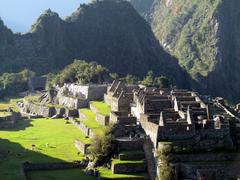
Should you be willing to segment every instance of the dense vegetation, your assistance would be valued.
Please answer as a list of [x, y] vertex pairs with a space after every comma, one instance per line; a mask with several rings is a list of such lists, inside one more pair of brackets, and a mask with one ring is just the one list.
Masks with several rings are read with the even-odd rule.
[[169, 81], [167, 77], [161, 75], [156, 77], [154, 77], [154, 75], [152, 71], [149, 71], [143, 80], [143, 81], [140, 82], [141, 84], [146, 86], [149, 87], [167, 88], [169, 88]]
[[14, 96], [21, 92], [28, 90], [28, 80], [35, 75], [35, 73], [29, 70], [26, 69], [18, 73], [5, 73], [0, 76], [0, 97], [2, 98], [6, 96]]
[[85, 84], [91, 83], [100, 84], [106, 82], [110, 82], [111, 80], [109, 70], [95, 62], [89, 62], [89, 63], [83, 60], [73, 60], [75, 61], [71, 64], [65, 67], [63, 70], [56, 74], [49, 74], [48, 77], [47, 88], [50, 88], [56, 85], [60, 85], [61, 86], [65, 83], [75, 83], [80, 85]]
[[107, 128], [102, 136], [95, 136], [93, 139], [93, 141], [89, 149], [90, 149], [90, 154], [91, 158], [94, 162], [94, 166], [96, 167], [104, 165], [109, 162], [112, 157], [113, 156], [116, 149], [113, 136], [114, 127], [112, 125], [108, 127]]
[[191, 76], [201, 84], [204, 92], [210, 93], [217, 96], [222, 96], [231, 100], [239, 101], [240, 97], [239, 93], [240, 89], [239, 69], [240, 67], [239, 52], [238, 50], [240, 45], [239, 41], [240, 35], [239, 31], [240, 27], [239, 19], [240, 15], [240, 0], [180, 0], [154, 0], [150, 6], [148, 5], [149, 0], [130, 0], [134, 6], [145, 19], [150, 23], [155, 34], [158, 39], [163, 46], [168, 51], [178, 59], [181, 66], [188, 71]]

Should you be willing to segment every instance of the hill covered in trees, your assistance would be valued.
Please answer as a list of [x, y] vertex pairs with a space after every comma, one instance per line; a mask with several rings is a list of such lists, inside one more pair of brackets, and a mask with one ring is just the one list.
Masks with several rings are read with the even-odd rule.
[[131, 2], [141, 15], [150, 23], [155, 35], [165, 49], [173, 55], [179, 60], [179, 64], [196, 80], [201, 84], [204, 90], [212, 94], [222, 96], [234, 100], [240, 100], [240, 77], [240, 58], [239, 54], [240, 40], [240, 23], [239, 19], [240, 15], [240, 0], [130, 0]]
[[107, 68], [112, 72], [115, 72], [122, 76], [131, 74], [142, 77], [151, 69], [155, 74], [165, 75], [170, 78], [171, 83], [179, 85], [180, 87], [187, 86], [190, 81], [186, 72], [181, 69], [176, 60], [163, 50], [148, 24], [129, 3], [119, 0], [114, 1], [108, 0], [89, 3], [88, 5], [82, 5], [70, 16], [63, 20], [59, 17], [57, 13], [47, 10], [41, 15], [28, 33], [24, 34], [13, 34], [1, 21], [0, 28], [0, 36], [5, 38], [0, 40], [0, 55], [1, 61], [0, 72], [18, 72], [25, 68], [30, 69], [38, 74], [44, 74], [57, 71], [72, 63], [74, 59], [83, 59], [95, 61]]

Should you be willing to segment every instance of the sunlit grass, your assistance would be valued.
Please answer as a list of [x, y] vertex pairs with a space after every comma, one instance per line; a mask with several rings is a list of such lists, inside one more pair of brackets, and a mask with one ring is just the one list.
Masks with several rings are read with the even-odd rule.
[[[65, 121], [62, 119], [56, 119], [54, 120], [41, 118], [43, 119], [37, 119], [21, 121], [19, 125], [15, 129], [3, 130], [0, 131], [0, 152], [4, 152], [7, 154], [1, 159], [0, 155], [0, 179], [9, 180], [17, 179], [21, 179], [20, 166], [22, 162], [27, 161], [35, 163], [50, 162], [60, 162], [64, 161], [69, 162], [76, 160], [81, 160], [83, 157], [83, 155], [78, 155], [78, 151], [74, 145], [75, 140], [78, 139], [89, 144], [90, 140], [78, 129], [71, 124], [65, 124]], [[37, 147], [33, 150], [31, 150], [33, 144]]]
[[92, 101], [91, 104], [97, 109], [99, 113], [106, 116], [109, 115], [111, 110], [110, 106], [103, 102], [99, 101]]

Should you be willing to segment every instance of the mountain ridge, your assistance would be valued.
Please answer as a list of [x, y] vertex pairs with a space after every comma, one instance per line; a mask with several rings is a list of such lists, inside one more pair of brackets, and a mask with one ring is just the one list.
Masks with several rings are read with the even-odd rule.
[[114, 1], [108, 0], [104, 0], [91, 3], [87, 5], [82, 5], [70, 16], [64, 20], [59, 17], [57, 13], [48, 10], [43, 13], [32, 27], [30, 32], [22, 35], [16, 34], [10, 34], [13, 40], [11, 48], [4, 50], [11, 54], [11, 56], [4, 56], [4, 53], [1, 54], [5, 62], [0, 68], [0, 72], [11, 71], [9, 72], [19, 71], [24, 68], [28, 68], [40, 74], [51, 72], [55, 72], [61, 69], [68, 64], [72, 63], [73, 59], [83, 59], [91, 61], [95, 61], [106, 67], [113, 72], [117, 72], [121, 75], [131, 74], [143, 77], [147, 71], [152, 70], [156, 73], [168, 76], [173, 83], [182, 87], [189, 85], [190, 79], [185, 71], [179, 67], [177, 60], [164, 51], [152, 32], [151, 28], [147, 23], [136, 11], [129, 3], [119, 0]]
[[240, 59], [239, 53], [237, 49], [240, 45], [240, 33], [239, 35], [240, 24], [238, 20], [240, 16], [240, 2], [236, 0], [231, 0], [227, 1], [223, 0], [213, 0], [209, 1], [205, 0], [154, 0], [151, 5], [151, 7], [145, 6], [145, 12], [144, 8], [138, 9], [139, 4], [145, 4], [146, 0], [129, 0], [133, 5], [144, 18], [148, 21], [152, 28], [155, 35], [164, 49], [174, 56], [179, 60], [179, 64], [191, 75], [191, 77], [200, 83], [205, 92], [217, 96], [221, 96], [234, 101], [240, 101], [240, 81], [239, 77]]

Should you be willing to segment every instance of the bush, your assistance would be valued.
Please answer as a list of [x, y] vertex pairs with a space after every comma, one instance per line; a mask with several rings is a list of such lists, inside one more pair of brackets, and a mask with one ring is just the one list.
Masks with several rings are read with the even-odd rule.
[[57, 74], [49, 74], [48, 77], [47, 85], [48, 89], [55, 86], [55, 85], [59, 85], [61, 86], [65, 83], [74, 83], [82, 85], [83, 84], [94, 83], [99, 84], [110, 81], [111, 79], [109, 70], [95, 62], [87, 62], [83, 60], [75, 60], [73, 63], [67, 66], [61, 71]]
[[101, 166], [109, 162], [111, 158], [114, 154], [115, 150], [115, 145], [113, 135], [113, 131], [114, 127], [113, 126], [109, 126], [105, 131], [104, 135], [102, 137], [98, 136], [95, 136], [91, 145], [89, 148], [90, 153], [91, 157], [90, 157], [94, 162], [94, 166], [96, 167]]
[[173, 151], [172, 146], [170, 145], [163, 145], [160, 149], [159, 147], [158, 156], [160, 162], [159, 165], [159, 175], [161, 180], [170, 180], [174, 179], [174, 170], [170, 162], [169, 154]]
[[18, 95], [18, 93], [28, 90], [28, 82], [29, 78], [33, 77], [35, 74], [35, 73], [27, 69], [24, 70], [18, 73], [5, 73], [1, 76], [0, 77], [0, 94], [5, 97], [8, 96], [14, 96]]

